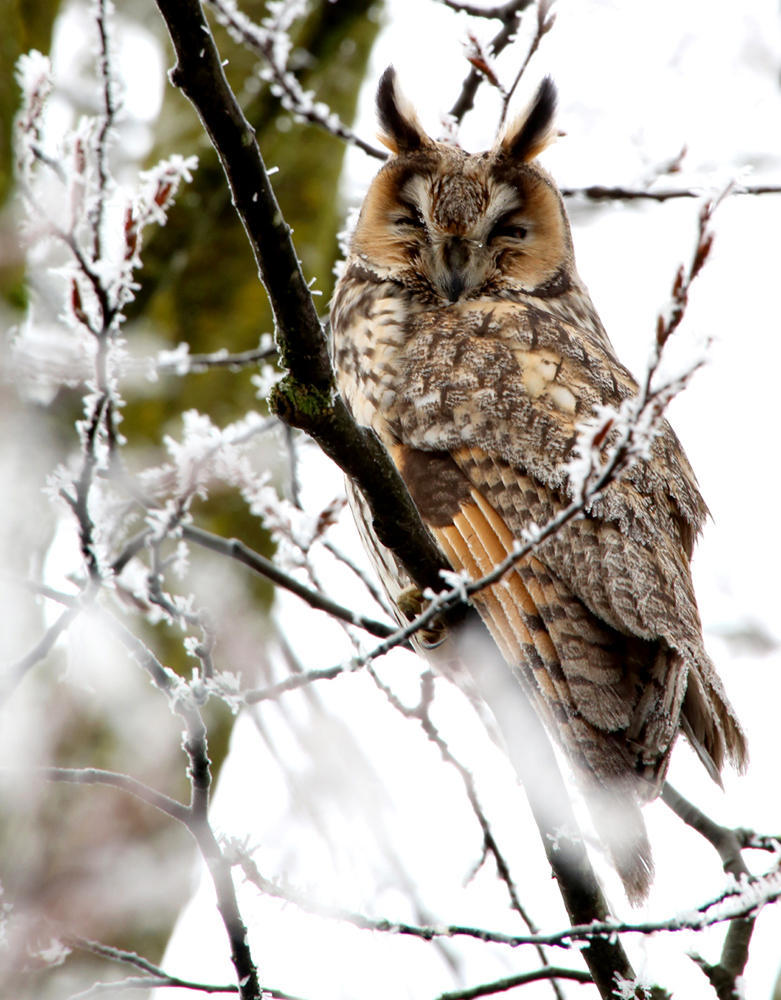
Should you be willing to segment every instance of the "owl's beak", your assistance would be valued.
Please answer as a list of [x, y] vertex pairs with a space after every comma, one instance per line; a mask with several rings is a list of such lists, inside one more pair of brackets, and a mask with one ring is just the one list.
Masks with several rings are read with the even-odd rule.
[[445, 284], [449, 303], [457, 302], [466, 285], [466, 272], [470, 262], [470, 248], [468, 243], [460, 237], [452, 237], [445, 245], [443, 254], [446, 271], [446, 279]]

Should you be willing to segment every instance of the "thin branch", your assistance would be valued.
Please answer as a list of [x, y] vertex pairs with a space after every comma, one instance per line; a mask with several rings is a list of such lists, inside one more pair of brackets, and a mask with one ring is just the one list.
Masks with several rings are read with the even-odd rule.
[[556, 18], [555, 14], [548, 16], [554, 0], [537, 0], [537, 23], [535, 35], [525, 58], [511, 86], [506, 91], [503, 96], [501, 113], [497, 131], [501, 130], [506, 118], [510, 101], [528, 66], [531, 59], [538, 49], [543, 37], [553, 28]]
[[[71, 948], [84, 950], [109, 960], [134, 966], [150, 974], [155, 980], [146, 978], [135, 980], [140, 984], [145, 984], [139, 988], [150, 988], [154, 986], [176, 986], [206, 993], [238, 993], [238, 987], [234, 984], [220, 985], [197, 983], [168, 974], [161, 968], [135, 953], [105, 945], [99, 942], [68, 934], [63, 936], [63, 941]], [[281, 1000], [301, 1000], [286, 992], [263, 986], [263, 994]], [[82, 997], [90, 995], [88, 991], [76, 995]], [[104, 985], [109, 988], [112, 983]], [[132, 981], [126, 979], [125, 984]], [[95, 984], [101, 987], [105, 984]]]
[[[673, 788], [669, 783], [665, 783], [660, 797], [665, 804], [688, 825], [702, 835], [718, 852], [725, 872], [732, 875], [738, 883], [751, 879], [751, 875], [743, 859], [741, 851], [744, 845], [739, 834], [746, 831], [735, 831], [717, 824]], [[737, 979], [743, 975], [748, 960], [750, 943], [756, 919], [751, 917], [732, 920], [725, 938], [719, 963], [713, 965], [693, 956], [695, 961], [713, 986], [720, 1000], [733, 1000], [739, 996], [736, 985]]]
[[2, 766], [0, 773], [18, 775], [31, 775], [47, 781], [110, 786], [130, 794], [188, 827], [190, 821], [190, 811], [188, 807], [127, 775], [93, 768], [82, 769], [53, 767], [12, 767]]
[[0, 580], [19, 587], [37, 596], [51, 600], [70, 608], [77, 607], [82, 595], [64, 593], [44, 584], [18, 576], [13, 573], [0, 569]]
[[[613, 187], [598, 185], [592, 185], [581, 188], [561, 188], [561, 194], [565, 197], [583, 197], [595, 201], [614, 200], [618, 201], [649, 200], [661, 203], [678, 198], [702, 198], [703, 193], [702, 189], [666, 189], [657, 191], [646, 189], [633, 189], [619, 186]], [[731, 194], [741, 195], [781, 194], [781, 185], [737, 185], [732, 189]]]
[[323, 538], [322, 543], [324, 548], [336, 559], [347, 567], [361, 582], [377, 605], [392, 619], [394, 614], [392, 609], [382, 593], [368, 574], [330, 540]]
[[547, 966], [541, 969], [518, 974], [470, 988], [440, 994], [435, 1000], [474, 1000], [479, 997], [497, 994], [533, 982], [558, 979], [566, 979], [585, 984], [593, 984], [593, 977], [586, 971]]
[[666, 781], [659, 798], [688, 825], [702, 835], [716, 850], [722, 862], [724, 871], [732, 875], [738, 881], [751, 875], [740, 853], [746, 846], [744, 838], [746, 831], [741, 830], [737, 831], [717, 824], [684, 797]]
[[377, 637], [389, 637], [397, 632], [392, 626], [373, 620], [337, 603], [318, 590], [314, 590], [287, 574], [271, 561], [253, 550], [237, 539], [225, 539], [195, 526], [186, 524], [181, 527], [183, 537], [211, 550], [238, 561], [256, 573], [299, 597], [312, 607], [349, 624], [361, 628]]
[[108, 154], [110, 134], [118, 111], [118, 105], [115, 92], [116, 83], [112, 63], [112, 42], [108, 20], [108, 0], [97, 0], [97, 22], [100, 44], [98, 59], [99, 74], [101, 79], [104, 110], [96, 142], [97, 176], [97, 194], [90, 214], [93, 233], [93, 254], [95, 261], [103, 258], [103, 242], [102, 233], [106, 199], [109, 192], [110, 176], [108, 166]]
[[[481, 13], [476, 16], [488, 16], [500, 19], [503, 23], [502, 27], [489, 44], [489, 50], [493, 57], [497, 57], [515, 38], [520, 24], [520, 14], [531, 4], [532, 0], [509, 0], [509, 2], [491, 9], [490, 13]], [[463, 83], [460, 93], [448, 115], [460, 123], [468, 111], [473, 108], [475, 95], [480, 85], [486, 77], [482, 72], [473, 66]], [[452, 7], [454, 1], [442, 0]], [[456, 7], [453, 9], [467, 9], [464, 7]]]
[[[157, 974], [143, 977], [130, 977], [124, 980], [95, 984], [86, 990], [69, 996], [66, 1000], [91, 1000], [91, 998], [131, 990], [149, 990], [155, 988], [176, 987], [209, 994], [239, 994], [239, 987], [234, 984], [223, 985], [205, 984], [181, 979], [161, 972]], [[271, 997], [275, 1000], [303, 1000], [303, 998], [265, 986], [261, 989], [263, 997]]]
[[512, 948], [541, 945], [569, 949], [579, 942], [610, 941], [623, 934], [653, 935], [662, 932], [678, 932], [703, 929], [747, 915], [781, 898], [781, 871], [776, 870], [758, 878], [752, 886], [730, 892], [714, 902], [693, 911], [687, 911], [665, 920], [636, 922], [608, 920], [573, 926], [559, 932], [512, 935], [464, 925], [444, 924], [434, 926], [416, 925], [384, 919], [371, 918], [353, 911], [317, 902], [288, 884], [269, 880], [261, 875], [255, 863], [239, 845], [232, 843], [226, 849], [232, 851], [232, 860], [241, 866], [245, 878], [265, 894], [291, 903], [305, 912], [327, 919], [341, 920], [361, 929], [413, 937], [428, 941], [438, 938], [466, 937]]
[[533, 0], [529, 0], [522, 6], [517, 8], [515, 3], [510, 2], [492, 7], [483, 7], [459, 0], [439, 0], [443, 5], [456, 12], [462, 12], [472, 17], [501, 20], [506, 22], [511, 14], [517, 9], [524, 9]]
[[299, 473], [299, 463], [295, 438], [293, 428], [284, 423], [283, 429], [289, 464], [290, 494], [294, 506], [300, 510], [302, 509], [301, 498], [301, 487]]
[[319, 680], [329, 680], [346, 673], [351, 672], [351, 667], [346, 665], [339, 665], [329, 668], [308, 671], [298, 674], [294, 674], [282, 681], [266, 688], [248, 691], [243, 694], [243, 701], [247, 704], [254, 704], [267, 700], [275, 700], [283, 693], [300, 688]]
[[7, 667], [0, 679], [0, 707], [4, 704], [30, 669], [48, 656], [58, 639], [70, 626], [82, 610], [82, 604], [77, 604], [66, 608], [59, 617], [46, 631], [42, 637], [32, 650], [19, 660]]
[[225, 348], [208, 354], [187, 355], [182, 358], [175, 358], [156, 361], [154, 366], [156, 371], [167, 374], [181, 375], [206, 372], [216, 368], [227, 368], [236, 370], [276, 356], [278, 352], [276, 345], [272, 343], [248, 351], [231, 354]]

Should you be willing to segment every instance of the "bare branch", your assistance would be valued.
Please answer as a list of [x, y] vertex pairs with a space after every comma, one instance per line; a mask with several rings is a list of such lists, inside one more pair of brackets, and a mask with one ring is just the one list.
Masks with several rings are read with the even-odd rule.
[[47, 781], [110, 786], [130, 794], [187, 826], [190, 822], [190, 811], [188, 807], [127, 775], [93, 768], [82, 769], [51, 767], [4, 767], [0, 768], [0, 773], [19, 775], [20, 774], [35, 776]]
[[712, 903], [665, 920], [633, 922], [608, 920], [573, 926], [558, 932], [521, 935], [510, 935], [481, 928], [457, 925], [422, 926], [387, 920], [370, 918], [350, 910], [319, 903], [288, 884], [266, 879], [240, 844], [232, 841], [226, 848], [234, 864], [240, 865], [246, 879], [265, 894], [290, 902], [305, 912], [328, 919], [340, 920], [362, 929], [414, 937], [424, 940], [439, 938], [466, 937], [511, 947], [543, 945], [568, 949], [578, 942], [613, 939], [622, 934], [654, 935], [660, 932], [699, 930], [745, 916], [781, 898], [781, 871], [776, 870], [758, 878], [752, 886], [733, 890]]
[[264, 344], [253, 350], [231, 354], [226, 348], [207, 354], [187, 355], [183, 357], [172, 357], [176, 352], [163, 352], [164, 358], [156, 362], [154, 366], [157, 372], [182, 376], [190, 374], [203, 373], [216, 368], [226, 368], [237, 370], [277, 356], [277, 345], [273, 343]]
[[[72, 996], [69, 1000], [101, 995], [111, 992], [113, 986], [118, 991], [129, 989], [150, 989], [154, 987], [179, 987], [205, 993], [239, 993], [239, 987], [235, 984], [216, 985], [195, 982], [168, 974], [163, 969], [134, 952], [126, 951], [74, 935], [67, 934], [62, 937], [69, 947], [84, 950], [108, 960], [136, 967], [149, 974], [149, 978], [127, 979], [117, 983], [96, 984], [91, 989]], [[285, 992], [264, 986], [262, 993], [278, 1000], [302, 1000]]]
[[80, 595], [67, 594], [39, 582], [20, 577], [13, 573], [0, 569], [0, 580], [19, 587], [33, 594], [56, 602], [68, 607], [75, 607], [80, 601]]
[[474, 17], [488, 19], [498, 19], [506, 22], [514, 13], [527, 7], [533, 0], [528, 0], [520, 6], [516, 2], [511, 2], [491, 7], [484, 7], [459, 0], [439, 0], [443, 5], [456, 12], [462, 12]]
[[335, 559], [344, 564], [361, 582], [377, 605], [392, 619], [393, 611], [384, 596], [367, 573], [340, 549], [329, 540], [325, 538], [322, 543], [324, 548], [333, 555]]
[[329, 680], [353, 670], [349, 665], [339, 665], [329, 668], [307, 671], [299, 674], [295, 674], [276, 684], [269, 687], [245, 692], [242, 698], [246, 704], [253, 704], [268, 700], [275, 700], [280, 694], [303, 687], [318, 680]]
[[169, 77], [194, 104], [220, 157], [232, 191], [233, 200], [247, 232], [274, 313], [281, 364], [289, 374], [275, 387], [269, 401], [274, 411], [282, 420], [308, 432], [343, 470], [357, 482], [372, 504], [379, 538], [395, 551], [414, 579], [425, 587], [437, 584], [439, 568], [445, 568], [441, 554], [423, 525], [396, 468], [374, 434], [356, 426], [335, 388], [326, 339], [285, 222], [272, 189], [255, 137], [228, 84], [209, 27], [196, 0], [157, 0], [168, 28], [178, 60]]
[[[565, 197], [584, 197], [593, 201], [615, 200], [619, 201], [650, 200], [662, 203], [670, 200], [682, 198], [702, 198], [703, 193], [701, 189], [669, 189], [656, 191], [648, 189], [634, 189], [622, 187], [610, 187], [599, 185], [593, 185], [582, 188], [561, 188], [561, 194]], [[781, 185], [737, 185], [731, 193], [737, 195], [781, 194]]]
[[[531, 5], [532, 0], [509, 0], [509, 2], [491, 9], [490, 13], [479, 12], [479, 8], [466, 11], [477, 16], [487, 16], [500, 19], [504, 24], [489, 44], [489, 52], [495, 58], [514, 40], [520, 23], [520, 13]], [[465, 114], [473, 108], [475, 95], [480, 85], [485, 78], [484, 73], [473, 66], [462, 85], [461, 92], [450, 110], [449, 115], [459, 123], [463, 120]], [[458, 0], [442, 0], [455, 9], [467, 9], [463, 6], [458, 4]]]
[[[702, 835], [717, 850], [725, 871], [733, 876], [738, 883], [751, 879], [751, 875], [743, 859], [741, 851], [745, 845], [741, 836], [746, 831], [735, 831], [717, 824], [676, 791], [668, 782], [662, 788], [661, 799], [688, 825]], [[736, 985], [737, 978], [743, 975], [748, 959], [750, 943], [756, 919], [750, 916], [746, 918], [732, 920], [725, 939], [719, 964], [712, 965], [699, 958], [692, 956], [713, 986], [720, 1000], [731, 1000], [738, 996]]]
[[360, 628], [378, 637], [387, 637], [395, 634], [396, 630], [391, 626], [365, 617], [337, 603], [318, 590], [314, 590], [284, 572], [270, 560], [252, 550], [238, 539], [225, 539], [195, 526], [184, 524], [181, 528], [184, 537], [214, 551], [240, 562], [261, 576], [301, 598], [314, 608], [323, 611], [340, 620]]
[[593, 983], [593, 979], [589, 972], [565, 968], [547, 966], [541, 969], [519, 974], [471, 988], [441, 994], [436, 1000], [474, 1000], [479, 997], [493, 995], [533, 982], [557, 979], [567, 979], [582, 983]]
[[46, 657], [52, 649], [59, 638], [70, 626], [82, 610], [81, 605], [68, 607], [46, 631], [40, 640], [29, 653], [6, 668], [0, 680], [0, 706], [4, 704], [30, 669]]
[[506, 91], [503, 96], [502, 107], [499, 123], [497, 128], [497, 132], [501, 129], [506, 119], [510, 101], [528, 66], [531, 59], [538, 49], [543, 37], [553, 28], [556, 18], [556, 14], [550, 15], [550, 8], [555, 0], [537, 0], [537, 24], [535, 35], [525, 58], [511, 86]]

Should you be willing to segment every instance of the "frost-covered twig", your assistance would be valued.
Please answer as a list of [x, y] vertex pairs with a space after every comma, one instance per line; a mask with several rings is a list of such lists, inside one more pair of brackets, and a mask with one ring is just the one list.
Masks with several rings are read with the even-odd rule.
[[290, 42], [288, 32], [293, 19], [303, 13], [303, 5], [296, 0], [269, 4], [270, 15], [257, 25], [241, 11], [233, 0], [208, 0], [209, 5], [215, 12], [218, 21], [227, 28], [233, 38], [260, 56], [266, 67], [261, 75], [271, 86], [272, 93], [279, 98], [282, 106], [296, 117], [318, 127], [349, 144], [355, 146], [374, 158], [385, 160], [388, 154], [363, 140], [322, 102], [316, 100], [314, 93], [303, 88], [288, 65]]
[[[151, 370], [150, 377], [160, 374], [172, 374], [180, 376], [206, 372], [216, 368], [226, 368], [237, 370], [277, 356], [277, 348], [270, 334], [264, 334], [258, 347], [252, 350], [231, 354], [226, 348], [207, 354], [190, 355], [188, 343], [181, 343], [176, 350], [161, 351]], [[148, 363], [144, 362], [148, 372]]]
[[338, 561], [347, 567], [357, 578], [369, 593], [376, 604], [392, 619], [394, 612], [382, 593], [368, 574], [330, 540], [326, 538], [322, 542], [324, 548]]
[[85, 119], [63, 139], [62, 147], [50, 158], [63, 164], [55, 173], [65, 189], [57, 207], [45, 207], [38, 190], [36, 164], [48, 162], [40, 153], [44, 141], [42, 120], [52, 88], [50, 63], [37, 52], [20, 58], [16, 75], [24, 94], [16, 128], [19, 181], [29, 215], [37, 227], [37, 238], [53, 237], [70, 251], [70, 261], [62, 271], [68, 287], [64, 317], [91, 363], [92, 371], [84, 399], [84, 419], [77, 424], [81, 443], [81, 466], [76, 476], [62, 468], [53, 478], [53, 491], [69, 505], [77, 521], [83, 558], [89, 580], [98, 585], [110, 568], [103, 565], [100, 531], [93, 514], [93, 490], [99, 477], [107, 472], [121, 440], [118, 428], [121, 403], [115, 374], [123, 351], [118, 338], [125, 308], [135, 293], [134, 272], [139, 265], [141, 232], [152, 220], [161, 223], [181, 181], [189, 178], [196, 161], [173, 157], [142, 176], [138, 196], [127, 202], [118, 240], [107, 241], [103, 230], [115, 189], [108, 170], [108, 150], [117, 107], [107, 0], [97, 0], [95, 11], [100, 41], [99, 74], [102, 85], [104, 112], [100, 119]]
[[[142, 989], [147, 990], [159, 987], [176, 987], [209, 994], [218, 993], [235, 994], [239, 992], [239, 987], [235, 984], [225, 984], [221, 985], [196, 982], [166, 973], [162, 968], [134, 952], [117, 948], [72, 934], [61, 935], [63, 941], [69, 948], [86, 951], [101, 958], [140, 969], [148, 975], [142, 978], [138, 977], [107, 983], [96, 983], [89, 989], [71, 996], [67, 1000], [85, 1000], [90, 997], [133, 989]], [[286, 992], [263, 986], [262, 995], [272, 997], [276, 1000], [301, 1000]]]
[[217, 896], [217, 906], [228, 936], [232, 958], [242, 1000], [260, 1000], [261, 994], [257, 973], [247, 939], [247, 930], [240, 913], [229, 866], [207, 819], [211, 784], [211, 763], [208, 756], [207, 733], [198, 705], [205, 696], [200, 681], [188, 685], [172, 671], [163, 666], [151, 650], [113, 616], [97, 608], [96, 617], [150, 676], [153, 682], [167, 697], [172, 709], [185, 722], [185, 737], [183, 746], [189, 760], [188, 775], [191, 787], [191, 799], [180, 819], [194, 837], [208, 868]]
[[353, 665], [348, 663], [339, 665], [329, 668], [317, 669], [294, 674], [275, 684], [265, 688], [247, 691], [243, 695], [243, 701], [247, 704], [255, 704], [268, 700], [276, 700], [281, 694], [304, 687], [319, 680], [328, 680], [333, 679], [354, 669]]
[[506, 22], [515, 13], [526, 8], [533, 0], [527, 0], [520, 4], [513, 1], [491, 7], [475, 5], [461, 0], [438, 0], [445, 6], [454, 11], [459, 13], [463, 12], [472, 17], [501, 20]]
[[781, 898], [781, 871], [776, 869], [756, 880], [752, 885], [734, 889], [722, 898], [691, 911], [683, 912], [664, 920], [634, 922], [609, 920], [573, 926], [557, 932], [511, 935], [482, 928], [451, 924], [433, 926], [417, 925], [383, 919], [370, 918], [350, 910], [321, 903], [289, 884], [262, 876], [255, 862], [238, 842], [232, 841], [226, 845], [226, 852], [233, 864], [240, 865], [246, 879], [265, 894], [290, 902], [304, 911], [324, 918], [345, 921], [358, 928], [424, 939], [465, 937], [508, 946], [512, 948], [541, 945], [569, 949], [584, 941], [611, 940], [622, 934], [654, 935], [662, 931], [677, 932], [702, 929], [755, 913], [763, 907]]
[[[191, 984], [185, 981], [179, 981], [167, 976], [139, 976], [105, 982], [97, 982], [85, 990], [70, 995], [66, 1000], [94, 1000], [94, 998], [130, 991], [147, 991], [152, 989], [176, 986], [208, 993], [215, 993], [224, 992], [220, 988], [207, 985]], [[238, 993], [238, 988], [234, 987], [225, 992]]]
[[70, 768], [48, 767], [17, 768], [3, 767], [0, 771], [11, 774], [22, 773], [26, 775], [40, 777], [43, 781], [110, 786], [130, 794], [174, 819], [186, 824], [188, 817], [188, 807], [144, 784], [128, 775], [92, 768]]
[[[663, 802], [687, 824], [703, 836], [715, 849], [719, 855], [725, 872], [732, 875], [738, 881], [743, 877], [751, 877], [743, 859], [741, 851], [750, 845], [750, 839], [753, 835], [750, 831], [729, 829], [716, 823], [674, 789], [670, 784], [665, 782], [660, 796]], [[778, 853], [781, 853], [776, 844]]]
[[119, 108], [117, 96], [117, 82], [115, 77], [113, 43], [108, 21], [108, 15], [111, 9], [110, 0], [96, 0], [96, 19], [100, 43], [98, 62], [99, 75], [101, 80], [104, 112], [96, 133], [95, 148], [97, 171], [97, 196], [93, 199], [90, 209], [93, 240], [93, 258], [98, 261], [104, 257], [103, 240], [103, 228], [106, 205], [111, 189], [111, 179], [108, 166], [108, 157], [111, 133]]

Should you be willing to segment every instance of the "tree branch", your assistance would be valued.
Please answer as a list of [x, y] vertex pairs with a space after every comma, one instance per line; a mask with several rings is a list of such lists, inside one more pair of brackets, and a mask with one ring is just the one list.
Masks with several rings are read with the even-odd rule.
[[237, 210], [244, 224], [274, 315], [281, 364], [289, 373], [275, 388], [269, 401], [274, 411], [282, 420], [309, 433], [332, 459], [358, 484], [371, 506], [379, 539], [397, 554], [413, 579], [423, 587], [438, 585], [440, 569], [446, 568], [438, 549], [422, 523], [397, 470], [375, 435], [356, 426], [335, 388], [327, 343], [284, 218], [279, 208], [253, 132], [229, 86], [208, 25], [196, 0], [157, 0], [170, 34], [178, 60], [169, 78], [193, 103], [222, 162]]
[[479, 997], [491, 995], [502, 992], [533, 982], [542, 981], [548, 979], [567, 979], [581, 983], [594, 983], [591, 975], [587, 972], [565, 968], [547, 966], [541, 969], [530, 972], [522, 973], [489, 983], [470, 988], [441, 994], [436, 1000], [474, 1000]]
[[82, 769], [50, 767], [18, 768], [2, 767], [0, 772], [36, 775], [47, 781], [83, 784], [100, 784], [116, 788], [130, 794], [187, 826], [190, 822], [190, 811], [188, 807], [127, 775], [93, 768]]
[[[669, 783], [665, 783], [660, 797], [665, 804], [688, 825], [702, 835], [718, 852], [725, 872], [732, 875], [738, 883], [752, 878], [742, 856], [743, 839], [740, 835], [746, 831], [736, 831], [717, 824], [676, 791]], [[748, 960], [750, 943], [755, 923], [755, 916], [732, 919], [725, 938], [719, 963], [712, 965], [697, 956], [692, 956], [713, 986], [720, 1000], [735, 1000], [740, 997], [736, 984], [737, 978], [743, 975]]]
[[[610, 187], [599, 185], [593, 185], [581, 188], [560, 188], [563, 197], [582, 197], [596, 201], [614, 200], [619, 201], [650, 200], [662, 203], [670, 200], [682, 198], [702, 198], [703, 192], [697, 189], [668, 189], [664, 190], [634, 189], [618, 186]], [[739, 195], [781, 194], [781, 185], [737, 185], [730, 193]]]
[[[498, 56], [515, 38], [520, 22], [520, 14], [531, 4], [533, 0], [511, 0], [504, 4], [485, 11], [461, 3], [457, 0], [443, 0], [447, 5], [457, 10], [464, 10], [471, 15], [501, 19], [503, 23], [502, 27], [489, 44], [489, 50], [494, 57]], [[485, 76], [482, 72], [473, 66], [462, 85], [461, 92], [450, 110], [449, 115], [459, 123], [474, 106], [475, 95]]]
[[394, 627], [363, 616], [333, 601], [322, 592], [309, 587], [284, 572], [270, 560], [255, 552], [238, 539], [226, 539], [194, 526], [185, 524], [180, 527], [184, 537], [204, 547], [238, 561], [258, 574], [299, 597], [313, 608], [323, 611], [338, 619], [360, 628], [379, 638], [386, 638], [397, 631]]

